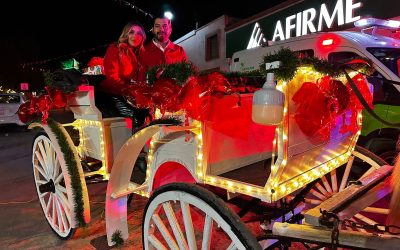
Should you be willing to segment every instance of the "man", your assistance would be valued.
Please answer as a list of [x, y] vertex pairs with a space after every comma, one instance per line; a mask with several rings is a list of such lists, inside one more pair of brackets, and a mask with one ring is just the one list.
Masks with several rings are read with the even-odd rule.
[[180, 46], [175, 44], [169, 40], [172, 30], [171, 20], [165, 17], [156, 17], [154, 20], [152, 31], [154, 38], [149, 42], [145, 46], [145, 51], [141, 54], [140, 59], [141, 63], [144, 67], [146, 71], [150, 68], [157, 65], [164, 64], [170, 64], [180, 62], [187, 61], [187, 57], [184, 49]]

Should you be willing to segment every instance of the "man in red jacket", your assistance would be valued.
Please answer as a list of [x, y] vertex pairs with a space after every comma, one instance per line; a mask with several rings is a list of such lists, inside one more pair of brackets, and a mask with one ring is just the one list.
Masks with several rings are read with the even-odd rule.
[[171, 20], [165, 17], [156, 17], [154, 20], [152, 31], [154, 38], [145, 45], [145, 51], [141, 53], [139, 61], [144, 67], [146, 71], [150, 68], [157, 65], [164, 64], [170, 64], [180, 62], [187, 61], [186, 53], [182, 47], [173, 43], [169, 40], [172, 30]]

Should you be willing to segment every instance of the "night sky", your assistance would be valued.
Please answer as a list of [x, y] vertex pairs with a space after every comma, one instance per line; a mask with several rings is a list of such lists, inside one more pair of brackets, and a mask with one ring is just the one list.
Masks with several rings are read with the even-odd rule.
[[[37, 69], [46, 69], [58, 67], [60, 60], [74, 57], [84, 66], [92, 56], [104, 56], [106, 45], [116, 40], [125, 24], [130, 20], [139, 20], [149, 31], [153, 20], [149, 16], [126, 5], [124, 1], [106, 0], [57, 0], [19, 1], [5, 1], [0, 9], [0, 53], [1, 57], [0, 84], [6, 87], [17, 89], [20, 82], [29, 82], [32, 88], [41, 88], [43, 80], [42, 73]], [[245, 18], [260, 12], [282, 1], [272, 0], [222, 1], [215, 0], [196, 1], [138, 0], [139, 1], [127, 0], [133, 5], [150, 14], [162, 13], [164, 9], [170, 9], [175, 15], [173, 22], [173, 33], [170, 40], [176, 39], [196, 28], [196, 21], [200, 27], [224, 14], [240, 18]], [[152, 37], [150, 32], [147, 37]]]

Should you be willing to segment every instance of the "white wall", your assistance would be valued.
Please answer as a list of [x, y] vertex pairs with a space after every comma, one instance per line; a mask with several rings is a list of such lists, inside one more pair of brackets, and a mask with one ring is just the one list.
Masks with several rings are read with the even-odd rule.
[[[229, 67], [227, 62], [226, 55], [226, 51], [225, 26], [229, 22], [230, 18], [224, 15], [197, 29], [190, 32], [184, 36], [173, 42], [178, 44], [184, 48], [187, 54], [189, 60], [197, 66], [201, 70], [209, 70], [213, 69], [218, 68], [223, 71], [227, 71]], [[219, 58], [207, 61], [206, 60], [206, 38], [210, 36], [218, 34], [219, 50]]]

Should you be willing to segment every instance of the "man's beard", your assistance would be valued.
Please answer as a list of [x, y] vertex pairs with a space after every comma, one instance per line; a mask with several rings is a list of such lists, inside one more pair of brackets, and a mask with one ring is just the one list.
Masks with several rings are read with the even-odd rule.
[[157, 37], [156, 35], [158, 41], [163, 42], [165, 42], [167, 39], [167, 34], [165, 33], [159, 33], [161, 32], [157, 33]]

